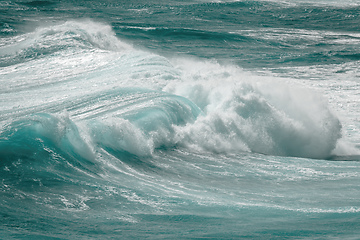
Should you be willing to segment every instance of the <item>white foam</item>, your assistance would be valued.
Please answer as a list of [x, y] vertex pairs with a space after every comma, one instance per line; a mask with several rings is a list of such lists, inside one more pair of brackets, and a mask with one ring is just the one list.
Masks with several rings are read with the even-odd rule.
[[185, 73], [182, 82], [171, 83], [164, 89], [190, 99], [203, 109], [205, 116], [199, 117], [195, 123], [178, 128], [179, 136], [178, 142], [184, 145], [217, 152], [233, 152], [250, 150], [256, 152], [268, 154], [317, 158], [329, 157], [341, 135], [341, 125], [335, 115], [330, 111], [326, 101], [315, 92], [300, 86], [287, 84], [285, 79], [279, 80], [269, 77], [262, 77], [253, 75], [233, 66], [222, 66], [218, 64], [209, 62], [194, 62], [187, 60], [185, 64], [179, 63]]

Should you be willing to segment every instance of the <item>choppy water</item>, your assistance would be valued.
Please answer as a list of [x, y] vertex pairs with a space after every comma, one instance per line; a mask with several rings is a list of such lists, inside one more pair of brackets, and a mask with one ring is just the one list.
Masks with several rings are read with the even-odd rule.
[[0, 238], [5, 239], [221, 239], [357, 239], [360, 233], [360, 136], [359, 132], [360, 106], [359, 66], [360, 62], [360, 1], [336, 1], [151, 1], [5, 1], [0, 2], [0, 160]]

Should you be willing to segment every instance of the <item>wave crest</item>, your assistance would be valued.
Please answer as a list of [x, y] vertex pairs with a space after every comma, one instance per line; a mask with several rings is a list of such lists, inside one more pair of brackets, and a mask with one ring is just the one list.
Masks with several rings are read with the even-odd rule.
[[71, 49], [78, 51], [82, 49], [97, 49], [115, 51], [120, 52], [133, 49], [132, 47], [116, 38], [115, 34], [110, 26], [105, 24], [95, 22], [88, 20], [81, 21], [68, 21], [60, 24], [44, 27], [37, 28], [34, 32], [10, 38], [5, 46], [1, 47], [1, 52], [0, 57], [2, 64], [0, 64], [3, 67], [28, 61], [66, 50]]

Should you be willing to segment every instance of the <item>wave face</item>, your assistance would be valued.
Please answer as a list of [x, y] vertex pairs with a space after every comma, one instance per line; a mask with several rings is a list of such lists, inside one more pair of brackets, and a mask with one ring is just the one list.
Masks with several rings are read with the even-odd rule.
[[299, 1], [219, 1], [121, 2], [108, 0], [103, 2], [85, 1], [3, 1], [0, 5], [1, 18], [0, 41], [0, 214], [4, 222], [0, 228], [0, 238], [116, 239], [151, 238], [314, 238], [320, 236], [339, 238], [353, 238], [359, 234], [356, 227], [359, 223], [358, 184], [359, 179], [358, 90], [357, 80], [359, 33], [354, 24], [358, 16], [359, 3], [352, 1], [342, 3]]

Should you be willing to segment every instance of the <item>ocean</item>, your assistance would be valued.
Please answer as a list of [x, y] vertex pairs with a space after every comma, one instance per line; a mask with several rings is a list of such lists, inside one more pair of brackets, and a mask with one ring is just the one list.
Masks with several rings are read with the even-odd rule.
[[360, 0], [259, 0], [253, 1], [237, 0], [158, 0], [152, 1], [96, 0], [1, 0], [0, 8], [0, 239], [360, 239]]

